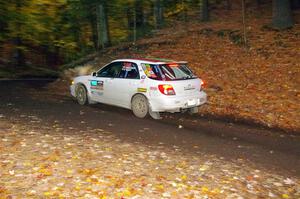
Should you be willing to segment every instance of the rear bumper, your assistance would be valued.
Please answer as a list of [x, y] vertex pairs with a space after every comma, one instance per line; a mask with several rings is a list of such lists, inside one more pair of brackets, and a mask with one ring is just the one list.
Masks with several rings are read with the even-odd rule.
[[177, 96], [165, 96], [153, 97], [149, 100], [151, 107], [152, 111], [157, 112], [179, 112], [183, 109], [191, 108], [199, 106], [207, 102], [207, 94], [203, 91], [202, 91], [190, 96], [179, 97]]

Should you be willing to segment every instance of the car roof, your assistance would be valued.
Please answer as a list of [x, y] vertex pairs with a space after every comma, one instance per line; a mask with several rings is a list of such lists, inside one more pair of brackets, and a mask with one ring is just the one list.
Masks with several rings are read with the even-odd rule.
[[185, 64], [188, 62], [184, 61], [176, 61], [167, 59], [151, 58], [130, 58], [126, 59], [118, 59], [111, 62], [115, 62], [120, 61], [127, 62], [125, 61], [130, 62], [141, 63], [158, 64], [165, 64], [180, 63]]

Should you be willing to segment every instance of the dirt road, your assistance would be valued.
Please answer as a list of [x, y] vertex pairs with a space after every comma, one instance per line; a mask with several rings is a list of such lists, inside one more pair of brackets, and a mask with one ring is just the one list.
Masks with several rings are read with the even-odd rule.
[[185, 197], [198, 198], [238, 198], [269, 197], [296, 198], [300, 196], [300, 187], [299, 183], [300, 171], [300, 136], [271, 131], [254, 127], [211, 120], [199, 117], [194, 117], [183, 114], [165, 114], [163, 120], [141, 119], [135, 118], [129, 110], [99, 104], [88, 106], [80, 106], [69, 97], [65, 96], [59, 96], [48, 93], [44, 88], [48, 81], [0, 81], [0, 182], [0, 196], [18, 198], [60, 197], [65, 198], [106, 198], [181, 198]]

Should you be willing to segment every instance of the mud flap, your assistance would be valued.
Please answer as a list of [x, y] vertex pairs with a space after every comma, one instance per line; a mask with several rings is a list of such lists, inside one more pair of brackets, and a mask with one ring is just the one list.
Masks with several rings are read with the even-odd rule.
[[194, 108], [189, 108], [188, 110], [189, 114], [192, 114], [190, 115], [198, 113], [199, 109], [198, 111], [198, 107], [192, 107]]
[[159, 112], [153, 112], [150, 103], [149, 106], [149, 115], [154, 119], [159, 120], [157, 119], [162, 119], [162, 117], [161, 117]]

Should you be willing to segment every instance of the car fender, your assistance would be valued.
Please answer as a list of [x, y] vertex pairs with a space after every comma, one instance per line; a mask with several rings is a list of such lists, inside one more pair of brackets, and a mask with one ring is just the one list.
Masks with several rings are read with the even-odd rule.
[[90, 89], [88, 85], [89, 85], [89, 81], [91, 78], [91, 76], [78, 76], [80, 77], [76, 77], [74, 80], [74, 84], [77, 85], [81, 84], [85, 87], [87, 92], [88, 92], [89, 95], [90, 93]]
[[75, 89], [75, 93], [76, 95], [76, 90], [78, 86], [79, 85], [83, 85], [85, 88], [87, 92], [88, 102], [90, 104], [94, 104], [98, 102], [92, 100], [91, 97], [91, 92], [90, 88], [89, 83], [91, 79], [91, 78], [90, 74], [89, 76], [80, 76], [75, 78], [74, 81]]
[[[144, 96], [144, 98], [145, 96], [148, 102], [149, 106], [150, 109], [152, 106], [151, 101], [149, 96], [144, 93], [139, 92], [135, 93], [133, 96], [132, 94], [131, 101], [132, 102], [133, 97], [139, 94]], [[130, 105], [130, 110], [131, 108], [131, 103]]]

